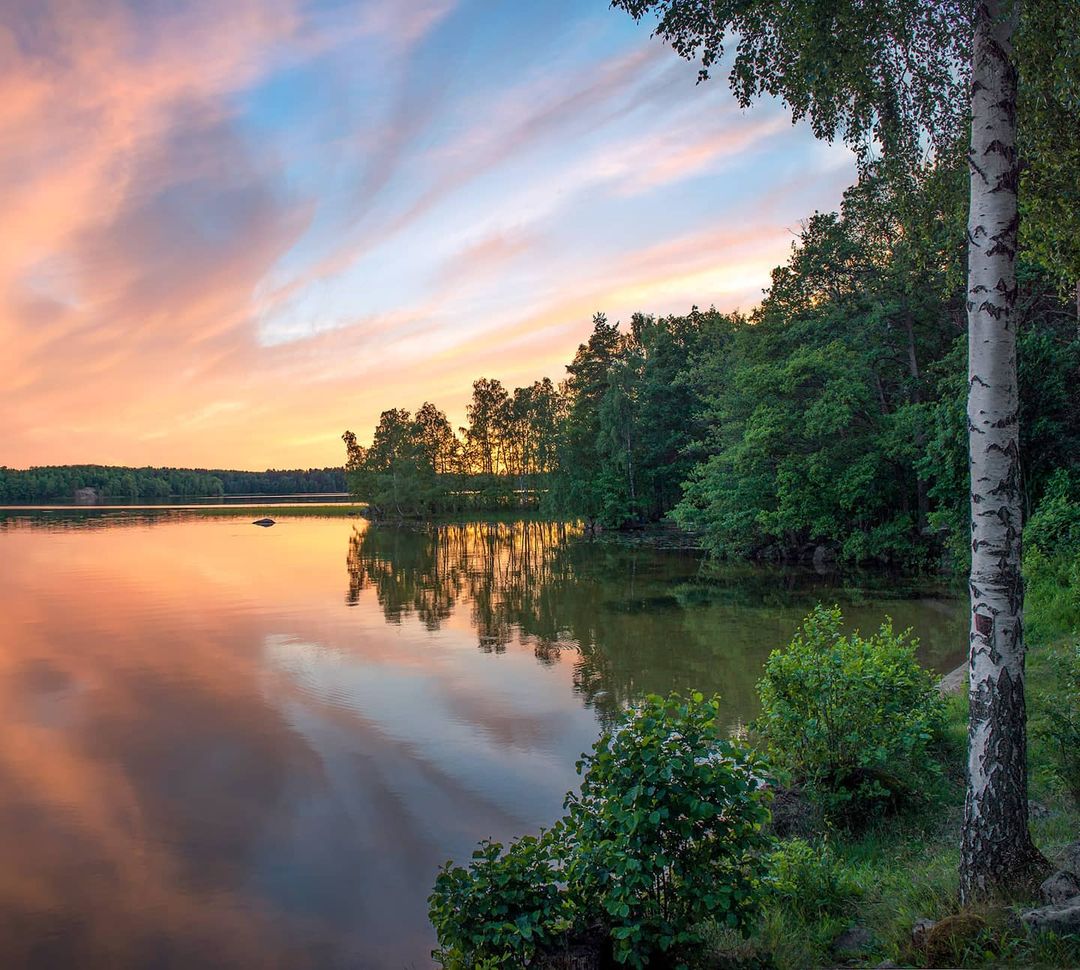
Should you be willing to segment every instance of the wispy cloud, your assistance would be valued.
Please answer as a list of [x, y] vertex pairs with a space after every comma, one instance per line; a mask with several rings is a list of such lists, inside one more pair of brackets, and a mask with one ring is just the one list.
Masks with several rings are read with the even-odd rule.
[[680, 312], [692, 303], [749, 306], [786, 250], [792, 225], [814, 208], [834, 205], [851, 166], [845, 155], [822, 151], [774, 105], [744, 115], [719, 85], [694, 85], [693, 69], [617, 14], [568, 7], [557, 17], [516, 5], [493, 12], [445, 0], [342, 2], [338, 0], [199, 0], [167, 5], [0, 1], [0, 187], [5, 199], [5, 231], [0, 237], [0, 416], [5, 432], [0, 464], [87, 460], [262, 466], [337, 462], [337, 434], [347, 424], [363, 432], [385, 406], [431, 399], [459, 411], [472, 379], [483, 370], [511, 381], [553, 376], [587, 331], [593, 310]]

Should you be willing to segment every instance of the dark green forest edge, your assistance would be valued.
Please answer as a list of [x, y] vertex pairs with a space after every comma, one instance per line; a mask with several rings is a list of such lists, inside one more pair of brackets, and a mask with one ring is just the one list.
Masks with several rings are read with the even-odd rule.
[[[793, 560], [824, 554], [847, 562], [965, 566], [968, 526], [964, 265], [966, 171], [957, 165], [910, 178], [880, 167], [847, 192], [840, 213], [815, 214], [806, 222], [787, 264], [776, 269], [762, 305], [749, 316], [697, 310], [664, 319], [636, 314], [625, 328], [599, 314], [559, 385], [548, 379], [509, 392], [498, 380], [482, 378], [474, 383], [467, 426], [456, 432], [436, 405], [384, 411], [366, 449], [347, 431], [349, 488], [381, 518], [420, 517], [449, 512], [530, 507], [611, 529], [673, 518], [718, 556]], [[1080, 345], [1076, 305], [1063, 294], [1058, 280], [1030, 256], [1021, 267], [1019, 350], [1023, 474], [1029, 515], [1050, 491], [1076, 500], [1080, 462]]]
[[[445, 967], [630, 965], [723, 967], [1080, 965], [1080, 927], [1051, 929], [1028, 913], [1041, 903], [1080, 896], [1080, 349], [1075, 6], [1029, 3], [1021, 25], [1020, 223], [1015, 320], [1018, 350], [1028, 665], [1028, 747], [1032, 833], [1057, 882], [960, 906], [959, 849], [965, 784], [967, 697], [940, 695], [935, 678], [917, 665], [910, 636], [885, 624], [873, 634], [846, 632], [836, 611], [818, 607], [788, 647], [778, 644], [759, 686], [761, 716], [737, 740], [722, 736], [717, 701], [696, 695], [642, 700], [621, 714], [578, 766], [583, 779], [549, 829], [503, 846], [484, 842], [466, 867], [446, 864], [429, 899]], [[522, 506], [583, 520], [591, 527], [624, 528], [669, 518], [698, 534], [711, 555], [730, 558], [809, 559], [966, 571], [970, 557], [966, 342], [967, 138], [935, 130], [933, 163], [914, 164], [890, 143], [894, 121], [847, 75], [832, 32], [776, 75], [760, 8], [717, 3], [766, 53], [731, 78], [740, 99], [781, 91], [825, 138], [873, 127], [884, 161], [861, 154], [860, 177], [837, 213], [812, 215], [756, 311], [748, 315], [701, 311], [663, 318], [635, 315], [625, 328], [599, 315], [559, 385], [547, 380], [511, 392], [490, 378], [476, 381], [466, 427], [455, 431], [435, 405], [383, 413], [369, 448], [346, 432], [349, 486], [378, 519]], [[688, 57], [713, 21], [695, 21], [700, 4], [660, 4], [662, 31]], [[821, 4], [779, 5], [813, 45]], [[875, 58], [858, 44], [888, 29], [868, 22], [850, 48]], [[638, 15], [655, 5], [627, 1], [618, 5]], [[862, 5], [832, 5], [858, 21]], [[912, 117], [937, 117], [929, 100]]]
[[86, 465], [66, 465], [12, 469], [0, 466], [0, 502], [71, 501], [78, 490], [93, 489], [99, 498], [114, 500], [148, 500], [193, 497], [219, 497], [227, 495], [267, 495], [344, 492], [346, 488], [344, 468], [336, 468], [252, 471]]

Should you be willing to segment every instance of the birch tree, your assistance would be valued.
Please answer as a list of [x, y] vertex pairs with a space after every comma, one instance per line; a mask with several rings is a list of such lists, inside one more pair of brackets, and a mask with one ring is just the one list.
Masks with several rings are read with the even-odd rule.
[[966, 901], [1012, 884], [1024, 885], [1041, 869], [1042, 861], [1029, 836], [1028, 819], [1024, 677], [1023, 594], [1020, 567], [1022, 520], [1015, 321], [1019, 167], [1016, 146], [1017, 75], [1013, 46], [1018, 11], [1013, 0], [981, 0], [976, 6], [971, 74], [971, 115], [968, 290], [968, 414], [972, 536], [968, 778], [961, 855], [961, 892]]
[[635, 18], [656, 15], [656, 31], [678, 54], [699, 63], [702, 81], [733, 46], [728, 82], [743, 107], [765, 94], [783, 100], [795, 120], [806, 118], [817, 137], [832, 140], [839, 136], [854, 148], [862, 167], [881, 155], [917, 168], [954, 145], [970, 117], [970, 180], [968, 296], [969, 374], [968, 412], [972, 532], [969, 765], [961, 866], [961, 893], [965, 901], [1027, 886], [1044, 863], [1030, 839], [1028, 824], [1022, 582], [1020, 574], [1021, 510], [1015, 328], [1018, 170], [1016, 147], [1017, 76], [1013, 46], [1020, 0], [612, 0]]

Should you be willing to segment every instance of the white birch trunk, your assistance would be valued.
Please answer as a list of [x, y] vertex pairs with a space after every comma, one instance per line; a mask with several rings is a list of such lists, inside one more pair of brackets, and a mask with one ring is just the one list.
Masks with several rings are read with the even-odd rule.
[[1017, 3], [1012, 0], [978, 0], [972, 65], [968, 309], [969, 341], [969, 392], [968, 403], [972, 530], [969, 760], [961, 861], [961, 895], [965, 902], [1026, 885], [1042, 861], [1029, 836], [1028, 821], [1024, 679], [1023, 595], [1020, 570], [1022, 514], [1015, 331], [1018, 163], [1015, 144], [1017, 76], [1011, 53]]

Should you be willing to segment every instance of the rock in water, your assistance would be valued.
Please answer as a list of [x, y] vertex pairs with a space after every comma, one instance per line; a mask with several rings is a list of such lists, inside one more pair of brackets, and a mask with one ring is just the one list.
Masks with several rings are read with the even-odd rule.
[[273, 526], [276, 522], [271, 518], [266, 517], [256, 520], [252, 523], [258, 526], [267, 527]]

